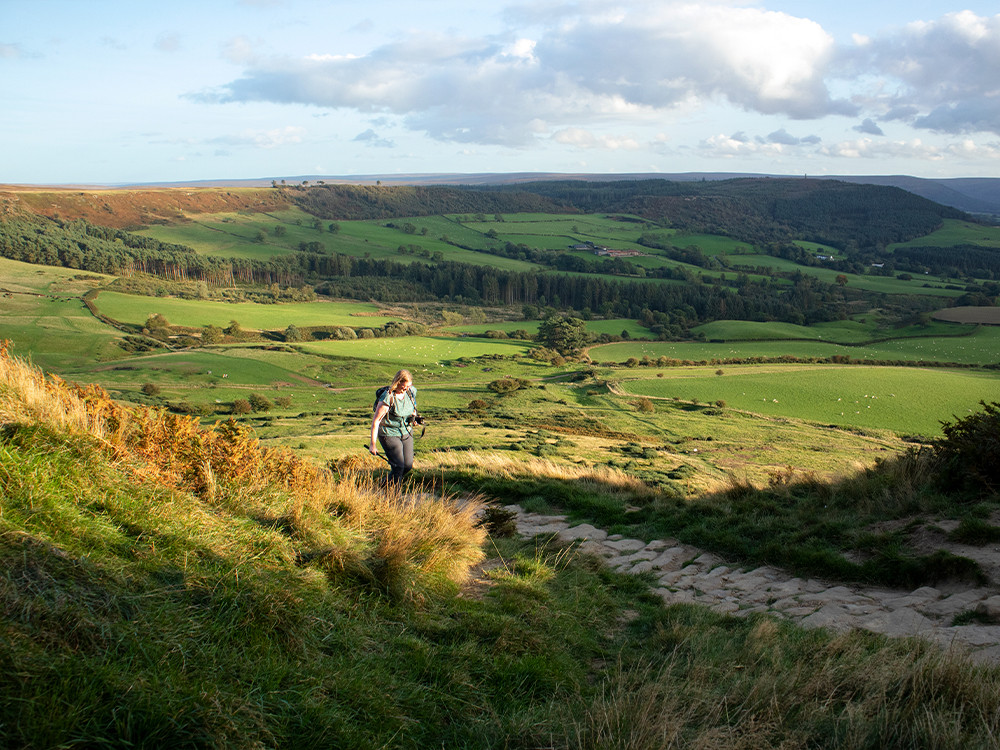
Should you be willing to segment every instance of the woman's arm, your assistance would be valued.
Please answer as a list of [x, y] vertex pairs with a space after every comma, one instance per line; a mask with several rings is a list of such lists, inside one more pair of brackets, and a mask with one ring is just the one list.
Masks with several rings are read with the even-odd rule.
[[377, 455], [377, 436], [379, 425], [388, 412], [389, 408], [388, 404], [384, 402], [380, 402], [375, 411], [371, 425], [369, 450], [373, 455]]

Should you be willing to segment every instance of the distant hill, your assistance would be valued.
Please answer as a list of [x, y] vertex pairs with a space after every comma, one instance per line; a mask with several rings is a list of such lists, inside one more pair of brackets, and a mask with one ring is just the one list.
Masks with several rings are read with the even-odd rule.
[[[332, 176], [324, 175], [285, 176], [276, 178], [217, 180], [176, 183], [154, 183], [118, 187], [268, 187], [274, 182], [295, 185], [305, 183], [372, 185], [379, 183], [386, 185], [501, 185], [527, 182], [577, 180], [596, 182], [660, 179], [679, 182], [712, 181], [759, 177], [784, 178], [800, 176], [757, 173], [711, 172], [668, 173], [627, 173], [609, 174], [587, 173], [514, 172], [510, 173], [421, 173], [394, 175], [377, 174]], [[897, 187], [932, 201], [970, 213], [1000, 217], [1000, 178], [922, 178], [904, 175], [875, 176], [839, 175], [809, 175], [810, 179], [827, 179], [853, 183]]]
[[873, 249], [923, 236], [940, 227], [944, 219], [972, 218], [959, 210], [893, 186], [852, 183], [827, 179], [765, 177], [674, 181], [661, 178], [588, 181], [578, 179], [519, 181], [511, 176], [507, 183], [488, 182], [460, 185], [346, 184], [304, 180], [274, 187], [191, 185], [140, 189], [0, 191], [0, 211], [13, 214], [22, 210], [64, 221], [81, 218], [97, 225], [130, 228], [188, 220], [189, 214], [229, 211], [270, 211], [294, 204], [323, 220], [381, 219], [442, 214], [473, 214], [597, 212], [637, 216], [658, 225], [695, 232], [717, 234], [760, 245], [808, 240], [846, 249], [852, 247]]

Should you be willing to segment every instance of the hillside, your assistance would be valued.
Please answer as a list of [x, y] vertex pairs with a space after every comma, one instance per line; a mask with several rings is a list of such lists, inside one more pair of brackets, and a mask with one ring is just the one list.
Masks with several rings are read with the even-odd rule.
[[849, 246], [875, 247], [923, 236], [939, 226], [944, 218], [964, 218], [964, 214], [894, 187], [854, 184], [832, 180], [763, 178], [694, 182], [673, 182], [662, 180], [635, 180], [597, 183], [556, 181], [519, 184], [515, 188], [544, 195], [587, 211], [630, 213], [671, 226], [728, 236], [754, 243], [782, 242], [797, 239], [829, 244], [842, 248]]
[[[478, 499], [445, 494], [429, 483], [400, 497], [371, 482], [371, 467], [355, 459], [321, 470], [285, 452], [261, 448], [252, 431], [232, 421], [201, 429], [189, 418], [115, 404], [99, 389], [70, 387], [0, 350], [0, 598], [5, 614], [0, 631], [0, 744], [9, 747], [98, 746], [252, 748], [532, 747], [653, 750], [667, 743], [705, 747], [855, 747], [854, 736], [878, 747], [985, 748], [1000, 729], [1000, 670], [930, 644], [854, 632], [836, 635], [753, 614], [731, 617], [686, 604], [665, 607], [645, 577], [619, 575], [543, 532], [529, 540], [508, 539], [504, 509], [492, 506], [489, 538], [475, 523]], [[622, 474], [563, 471], [560, 479], [515, 475], [486, 461], [493, 486], [575, 501], [592, 512], [622, 510], [653, 495]], [[701, 517], [722, 530], [718, 512], [773, 521], [803, 487], [789, 485], [773, 495], [736, 486]], [[907, 506], [899, 468], [861, 481]], [[843, 500], [811, 480], [804, 485], [823, 503]], [[974, 429], [954, 433], [980, 444]], [[658, 512], [681, 507], [661, 498]]]
[[[495, 186], [553, 180], [560, 181], [567, 180], [597, 182], [658, 179], [679, 182], [695, 182], [755, 178], [785, 179], [799, 176], [783, 174], [708, 172], [666, 173], [556, 173], [523, 172], [519, 173], [437, 173], [425, 174], [315, 175], [283, 176], [279, 179], [291, 184], [324, 182], [328, 184], [369, 185], [414, 185]], [[812, 179], [825, 179], [851, 183], [897, 187], [934, 202], [973, 214], [1000, 216], [1000, 178], [930, 178], [905, 175], [808, 175]], [[220, 180], [131, 186], [134, 190], [154, 187], [267, 187], [273, 180], [268, 179]]]

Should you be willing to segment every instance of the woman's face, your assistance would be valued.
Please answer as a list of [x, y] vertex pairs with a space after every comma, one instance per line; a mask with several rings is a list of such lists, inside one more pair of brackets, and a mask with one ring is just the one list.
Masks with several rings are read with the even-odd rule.
[[396, 393], [402, 393], [406, 391], [411, 385], [411, 381], [405, 380], [399, 383], [396, 387], [394, 391]]

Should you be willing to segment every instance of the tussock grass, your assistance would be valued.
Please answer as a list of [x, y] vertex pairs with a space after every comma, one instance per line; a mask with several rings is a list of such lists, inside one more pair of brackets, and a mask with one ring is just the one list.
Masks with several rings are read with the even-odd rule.
[[519, 502], [528, 510], [547, 511], [560, 508], [603, 524], [620, 523], [627, 510], [636, 506], [650, 504], [659, 496], [659, 492], [639, 479], [607, 466], [587, 466], [563, 463], [535, 457], [517, 459], [495, 453], [469, 451], [458, 453], [443, 453], [433, 456], [434, 467], [425, 472], [439, 471], [444, 473], [449, 481], [468, 490], [511, 503]]
[[627, 749], [678, 748], [728, 749], [733, 748], [833, 748], [996, 747], [1000, 723], [997, 668], [974, 665], [959, 653], [945, 652], [916, 639], [887, 640], [858, 632], [835, 636], [801, 630], [763, 617], [738, 623], [685, 605], [672, 608], [654, 624], [654, 638], [667, 650], [663, 658], [616, 664], [612, 677], [579, 714], [566, 716], [568, 731], [554, 747]]

